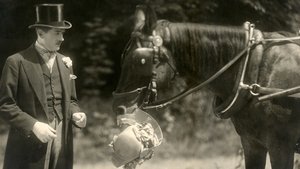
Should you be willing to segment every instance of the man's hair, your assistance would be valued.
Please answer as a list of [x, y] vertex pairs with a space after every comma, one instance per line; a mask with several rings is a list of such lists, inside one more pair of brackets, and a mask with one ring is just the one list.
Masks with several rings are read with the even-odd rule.
[[41, 32], [38, 30], [42, 30], [41, 31], [46, 33], [52, 28], [48, 27], [43, 27], [39, 26], [41, 27], [35, 27], [35, 31], [37, 36], [41, 36], [40, 35]]
[[37, 27], [36, 26], [35, 30], [39, 29], [43, 31], [43, 32], [47, 32], [52, 28], [48, 27], [44, 27], [41, 26]]

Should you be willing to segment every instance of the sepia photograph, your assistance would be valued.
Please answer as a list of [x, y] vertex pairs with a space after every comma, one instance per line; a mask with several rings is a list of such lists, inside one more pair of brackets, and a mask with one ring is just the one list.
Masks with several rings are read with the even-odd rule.
[[0, 0], [0, 169], [253, 169], [300, 169], [300, 1], [295, 0], [90, 0]]

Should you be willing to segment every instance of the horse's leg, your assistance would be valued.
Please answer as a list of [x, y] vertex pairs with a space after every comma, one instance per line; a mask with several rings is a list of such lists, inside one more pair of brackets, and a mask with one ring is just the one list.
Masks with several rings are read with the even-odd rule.
[[284, 142], [278, 143], [276, 143], [275, 139], [272, 139], [272, 146], [270, 146], [269, 152], [272, 169], [293, 169], [294, 157], [294, 144], [291, 143], [287, 141], [288, 142], [282, 143]]
[[244, 151], [245, 161], [245, 165], [246, 169], [264, 169], [265, 167], [266, 161], [266, 157], [267, 151], [265, 147], [264, 147], [260, 144], [251, 140], [250, 139], [245, 137], [241, 137], [241, 140]]

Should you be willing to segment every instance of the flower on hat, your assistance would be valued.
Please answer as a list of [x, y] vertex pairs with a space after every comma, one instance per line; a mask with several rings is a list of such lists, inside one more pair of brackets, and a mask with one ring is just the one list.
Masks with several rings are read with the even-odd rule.
[[71, 61], [70, 57], [63, 57], [62, 60], [65, 65], [69, 68], [72, 66], [72, 59]]

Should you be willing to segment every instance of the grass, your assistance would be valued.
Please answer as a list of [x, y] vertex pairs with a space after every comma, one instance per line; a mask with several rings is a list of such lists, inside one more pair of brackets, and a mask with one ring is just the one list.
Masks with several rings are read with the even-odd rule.
[[[137, 169], [244, 169], [244, 162], [242, 157], [240, 156], [215, 156], [217, 157], [203, 158], [178, 158], [162, 159], [158, 157], [154, 157], [149, 161], [144, 162], [143, 164], [137, 167]], [[75, 163], [74, 168], [75, 169], [114, 169], [117, 167], [114, 167], [110, 161], [103, 161], [101, 162], [89, 164], [79, 163]], [[295, 158], [295, 164], [294, 169], [299, 169], [299, 165], [297, 161], [299, 161], [300, 157], [300, 155], [296, 153]], [[265, 169], [271, 169], [269, 158], [269, 156], [268, 155], [266, 167]]]
[[[199, 134], [192, 138], [188, 137], [180, 137], [179, 128], [175, 128], [173, 132], [169, 133], [165, 132], [165, 139], [162, 144], [155, 152], [154, 157], [150, 160], [146, 161], [141, 165], [136, 168], [141, 169], [244, 169], [244, 160], [241, 152], [240, 151], [240, 141], [238, 136], [235, 132], [231, 123], [223, 121], [209, 127], [206, 123], [204, 127], [200, 126], [197, 130]], [[103, 140], [107, 134], [104, 131], [100, 126], [93, 126], [90, 130], [95, 132], [83, 134], [83, 130], [75, 129], [74, 148], [74, 154], [75, 160], [74, 165], [74, 169], [115, 169], [115, 168], [110, 161], [110, 155], [111, 151], [108, 147], [110, 140], [109, 138]], [[7, 133], [0, 135], [0, 169], [2, 166], [3, 156], [7, 138]], [[296, 155], [295, 164], [295, 169], [300, 167], [299, 163], [300, 159], [299, 155]], [[270, 164], [268, 159], [266, 169], [271, 169]], [[111, 127], [108, 124], [106, 128]], [[100, 116], [99, 121], [103, 118]], [[111, 130], [107, 130], [109, 133]]]
[[[182, 154], [175, 154], [169, 153], [167, 156], [165, 150], [166, 152], [170, 145], [162, 145], [166, 147], [156, 150], [156, 153], [152, 159], [144, 162], [143, 164], [137, 167], [137, 169], [244, 169], [244, 164], [243, 157], [240, 151], [234, 154], [222, 155], [222, 153], [218, 153], [212, 154], [208, 156], [203, 155], [197, 158], [191, 156], [185, 159]], [[93, 140], [79, 138], [75, 138], [75, 156], [74, 169], [117, 169], [112, 164], [109, 159], [109, 153], [108, 149], [101, 147], [96, 148], [92, 146]], [[0, 168], [2, 168], [3, 157], [6, 141], [7, 135], [0, 135], [0, 150], [2, 155], [0, 157]], [[300, 155], [297, 154], [295, 157], [295, 169], [299, 168]], [[269, 161], [269, 157], [268, 159], [266, 169], [271, 169]]]
[[[150, 160], [152, 161], [147, 161], [137, 167], [139, 169], [234, 169], [236, 159], [232, 157], [228, 158], [229, 157], [217, 157], [219, 158], [200, 159], [186, 158], [164, 159], [154, 158]], [[77, 164], [73, 167], [76, 169], [100, 169], [98, 168], [105, 169], [112, 169], [116, 168], [109, 162], [108, 161], [99, 163], [91, 164]]]
[[[210, 154], [209, 156], [201, 155], [202, 157], [196, 158], [191, 156], [196, 155], [195, 151], [200, 151], [198, 154], [205, 154], [205, 152], [200, 152], [208, 150], [208, 145], [204, 146], [200, 146], [195, 143], [191, 145], [187, 142], [181, 142], [183, 143], [177, 146], [166, 141], [162, 146], [156, 150], [154, 157], [150, 160], [146, 161], [141, 165], [137, 167], [140, 169], [202, 169], [236, 169], [235, 166], [240, 163], [240, 156], [233, 154], [229, 156], [221, 156]], [[74, 149], [75, 155], [74, 169], [113, 169], [115, 168], [110, 161], [110, 151], [107, 146], [97, 147], [93, 144], [94, 140], [85, 137], [77, 136], [74, 140]], [[7, 135], [0, 135], [0, 149], [2, 156], [0, 156], [0, 168], [2, 168], [1, 164], [3, 160], [3, 156], [6, 143]], [[181, 156], [188, 156], [188, 158], [184, 158]], [[190, 150], [190, 154], [188, 153]]]

